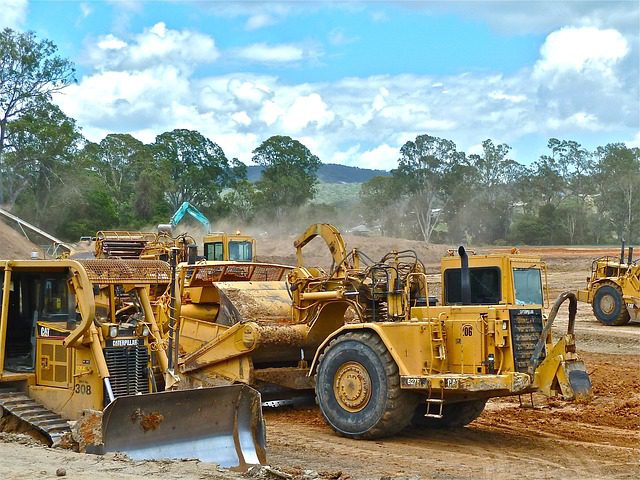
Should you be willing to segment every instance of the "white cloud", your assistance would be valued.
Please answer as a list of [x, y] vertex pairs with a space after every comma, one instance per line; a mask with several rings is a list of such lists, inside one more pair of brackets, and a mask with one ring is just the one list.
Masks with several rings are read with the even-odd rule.
[[635, 133], [635, 134], [633, 138], [627, 142], [626, 143], [629, 147], [638, 148], [640, 148], [640, 130]]
[[278, 20], [271, 15], [264, 13], [257, 13], [257, 14], [250, 16], [245, 25], [246, 30], [257, 30], [275, 24]]
[[342, 46], [350, 44], [355, 42], [358, 40], [357, 37], [348, 35], [344, 30], [339, 28], [334, 28], [336, 29], [331, 30], [328, 35], [328, 39], [329, 43], [335, 46]]
[[496, 30], [517, 34], [544, 33], [555, 30], [570, 24], [576, 26], [590, 26], [601, 28], [605, 25], [614, 27], [631, 34], [637, 33], [639, 12], [637, 0], [608, 0], [599, 2], [588, 0], [555, 0], [523, 1], [468, 0], [464, 1], [422, 2], [404, 2], [403, 6], [429, 14], [449, 14], [453, 12], [474, 20], [485, 22]]
[[88, 61], [94, 68], [102, 70], [140, 70], [160, 64], [169, 64], [178, 65], [184, 68], [190, 67], [196, 64], [204, 64], [213, 62], [219, 57], [219, 53], [212, 38], [203, 34], [187, 30], [180, 31], [168, 29], [164, 22], [160, 22], [145, 30], [141, 34], [135, 35], [128, 41], [111, 34], [102, 37], [88, 50]]
[[236, 53], [239, 57], [249, 61], [271, 63], [284, 63], [300, 61], [305, 57], [305, 52], [300, 46], [284, 44], [276, 45], [271, 45], [263, 43], [259, 43], [238, 49]]
[[263, 104], [259, 115], [261, 120], [269, 127], [273, 125], [282, 117], [285, 112], [275, 101], [269, 100]]
[[567, 129], [575, 127], [595, 131], [599, 128], [597, 117], [595, 115], [584, 112], [577, 112], [565, 118], [549, 118], [546, 123], [549, 128], [554, 130], [563, 129]]
[[501, 91], [493, 91], [489, 93], [489, 97], [495, 100], [502, 100], [514, 103], [520, 103], [526, 100], [526, 95], [513, 95], [507, 94]]
[[360, 154], [360, 161], [355, 165], [357, 166], [375, 169], [387, 169], [396, 162], [399, 156], [399, 146], [391, 146], [386, 144], [382, 144], [371, 150], [366, 151]]
[[252, 121], [248, 114], [244, 111], [240, 111], [235, 113], [231, 115], [231, 119], [240, 125], [245, 126], [249, 126], [252, 122]]
[[121, 50], [127, 47], [129, 45], [123, 41], [111, 34], [109, 34], [101, 38], [101, 40], [97, 43], [97, 47], [102, 50]]
[[629, 53], [629, 46], [627, 41], [617, 30], [611, 29], [602, 30], [592, 27], [567, 27], [549, 34], [540, 50], [541, 56], [540, 60], [536, 63], [535, 70], [536, 74], [543, 74], [550, 71], [582, 71], [586, 69], [591, 69], [602, 72], [610, 72], [611, 68]]
[[26, 19], [28, 4], [28, 0], [3, 0], [2, 3], [0, 18], [0, 29], [6, 28], [19, 29], [22, 27]]
[[323, 127], [334, 119], [334, 114], [329, 110], [327, 105], [318, 93], [313, 93], [307, 96], [301, 96], [296, 98], [283, 117], [282, 125], [285, 130], [290, 133], [297, 133], [304, 129], [311, 123], [315, 123], [319, 127]]
[[83, 2], [79, 5], [82, 18], [86, 18], [91, 15], [92, 11], [92, 9], [89, 3]]

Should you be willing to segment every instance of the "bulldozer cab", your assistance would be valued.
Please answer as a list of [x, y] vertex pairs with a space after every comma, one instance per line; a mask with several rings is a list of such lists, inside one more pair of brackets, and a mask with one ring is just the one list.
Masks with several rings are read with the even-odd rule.
[[470, 286], [469, 298], [465, 300], [463, 296], [462, 266], [460, 257], [449, 256], [443, 258], [441, 263], [442, 281], [442, 305], [533, 305], [546, 306], [546, 297], [547, 285], [545, 264], [538, 259], [522, 257], [518, 254], [506, 255], [472, 255], [468, 255], [469, 288]]
[[232, 234], [232, 235], [220, 232], [216, 232], [205, 235], [203, 241], [205, 259], [209, 261], [227, 261], [254, 262], [256, 259], [256, 242], [254, 238], [248, 235]]
[[[36, 359], [42, 355], [42, 351], [53, 349], [56, 342], [60, 343], [69, 331], [69, 324], [73, 324], [75, 319], [75, 298], [68, 288], [69, 273], [64, 269], [54, 269], [47, 271], [28, 271], [19, 270], [14, 272], [6, 288], [4, 284], [0, 285], [4, 305], [3, 312], [3, 334], [1, 339], [3, 370], [10, 372], [34, 372], [36, 367]], [[58, 365], [44, 374], [41, 370], [39, 377], [51, 382], [66, 383], [67, 379], [66, 363], [68, 355], [58, 353], [57, 360]], [[55, 354], [50, 359], [54, 361]]]

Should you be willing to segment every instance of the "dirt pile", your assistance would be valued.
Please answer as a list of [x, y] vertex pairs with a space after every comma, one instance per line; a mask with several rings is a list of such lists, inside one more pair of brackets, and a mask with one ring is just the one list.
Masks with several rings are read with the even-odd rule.
[[33, 251], [41, 252], [41, 248], [37, 245], [29, 241], [23, 234], [0, 219], [0, 259], [28, 259]]

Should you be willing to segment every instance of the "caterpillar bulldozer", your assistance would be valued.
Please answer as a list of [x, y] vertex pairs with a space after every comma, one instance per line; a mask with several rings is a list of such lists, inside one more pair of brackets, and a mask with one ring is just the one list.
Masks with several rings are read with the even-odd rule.
[[[330, 224], [313, 224], [294, 242], [297, 258], [296, 268], [266, 264], [210, 262], [180, 265], [178, 287], [181, 300], [179, 310], [178, 371], [184, 386], [201, 386], [243, 383], [256, 387], [267, 398], [281, 398], [301, 392], [314, 392], [325, 420], [340, 435], [361, 440], [393, 435], [410, 424], [423, 427], [464, 426], [481, 414], [488, 398], [539, 392], [571, 399], [589, 399], [592, 385], [584, 364], [576, 354], [574, 331], [577, 300], [575, 294], [565, 291], [555, 302], [548, 317], [544, 316], [546, 271], [541, 260], [519, 255], [468, 255], [461, 246], [458, 256], [448, 256], [442, 259], [442, 293], [439, 306], [431, 303], [424, 266], [413, 251], [391, 252], [376, 263], [357, 250], [348, 251], [338, 230]], [[303, 248], [317, 236], [325, 240], [333, 259], [330, 270], [304, 265]], [[554, 344], [551, 329], [559, 307], [569, 300], [568, 331]]]
[[254, 389], [241, 385], [209, 389], [168, 391], [176, 381], [173, 362], [171, 327], [174, 320], [160, 316], [170, 311], [173, 271], [163, 261], [98, 259], [84, 260], [56, 260], [0, 260], [1, 283], [0, 348], [0, 415], [11, 417], [39, 432], [51, 443], [57, 442], [70, 430], [68, 420], [82, 420], [85, 412], [98, 411], [98, 424], [79, 429], [88, 452], [123, 451], [133, 459], [196, 458], [231, 468], [265, 462], [265, 441], [260, 396]]
[[587, 288], [576, 291], [578, 300], [592, 305], [594, 315], [598, 321], [605, 325], [615, 326], [626, 325], [630, 320], [640, 321], [640, 266], [637, 261], [633, 259], [633, 247], [629, 247], [627, 259], [625, 262], [625, 247], [622, 241], [620, 257], [604, 256], [596, 259], [592, 262], [591, 273], [587, 280]]

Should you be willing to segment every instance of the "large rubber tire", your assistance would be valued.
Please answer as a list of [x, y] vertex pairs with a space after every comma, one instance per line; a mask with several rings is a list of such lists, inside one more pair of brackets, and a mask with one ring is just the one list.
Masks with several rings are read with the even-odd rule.
[[401, 389], [398, 367], [379, 337], [371, 332], [350, 332], [332, 340], [320, 357], [316, 377], [316, 400], [327, 423], [340, 435], [356, 439], [373, 439], [393, 435], [408, 426], [419, 399], [415, 394]]
[[599, 287], [595, 292], [592, 306], [595, 317], [603, 324], [613, 326], [619, 326], [629, 323], [630, 316], [622, 297], [622, 291], [616, 284], [610, 283], [606, 283]]
[[[445, 403], [442, 410], [443, 418], [425, 417], [426, 409], [426, 404], [422, 403], [416, 408], [411, 422], [415, 427], [432, 428], [456, 428], [466, 426], [478, 417], [484, 410], [487, 400], [485, 399], [479, 399], [453, 403]], [[430, 412], [433, 413], [439, 408], [435, 405], [430, 408]]]

